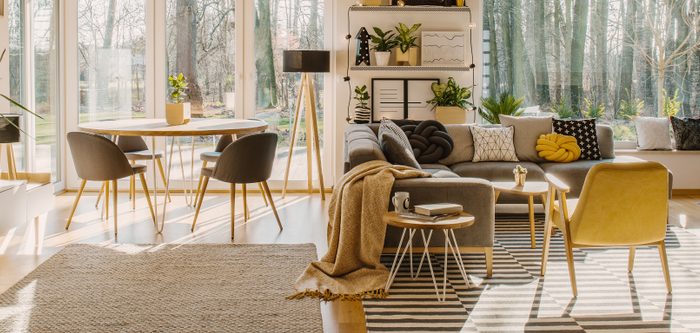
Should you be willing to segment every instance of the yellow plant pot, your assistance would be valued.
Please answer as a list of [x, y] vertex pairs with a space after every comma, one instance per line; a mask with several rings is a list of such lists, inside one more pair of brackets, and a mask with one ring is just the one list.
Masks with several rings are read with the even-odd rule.
[[168, 103], [166, 106], [166, 122], [170, 125], [180, 125], [189, 123], [191, 118], [191, 103], [178, 103], [174, 104]]
[[467, 123], [467, 115], [468, 111], [456, 106], [437, 106], [435, 109], [435, 117], [438, 122], [445, 124], [463, 124]]
[[526, 181], [526, 178], [527, 174], [525, 173], [516, 173], [514, 175], [516, 186], [524, 186]]
[[406, 52], [402, 52], [398, 46], [395, 50], [396, 59], [397, 65], [402, 66], [417, 66], [419, 63], [419, 56], [420, 52], [418, 47], [412, 47]]

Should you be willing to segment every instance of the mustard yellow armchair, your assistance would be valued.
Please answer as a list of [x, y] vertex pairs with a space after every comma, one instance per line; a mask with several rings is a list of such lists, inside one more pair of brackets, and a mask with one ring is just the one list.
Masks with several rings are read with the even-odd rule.
[[579, 199], [566, 199], [570, 188], [552, 175], [545, 175], [550, 185], [549, 189], [541, 269], [541, 275], [545, 275], [552, 232], [555, 227], [561, 230], [563, 235], [570, 278], [573, 294], [577, 297], [577, 291], [573, 253], [572, 248], [613, 247], [629, 247], [628, 271], [632, 273], [636, 246], [657, 246], [668, 293], [672, 291], [664, 240], [666, 235], [669, 202], [668, 197], [668, 171], [663, 165], [653, 162], [636, 162], [634, 163], [603, 163], [595, 166], [588, 173]]

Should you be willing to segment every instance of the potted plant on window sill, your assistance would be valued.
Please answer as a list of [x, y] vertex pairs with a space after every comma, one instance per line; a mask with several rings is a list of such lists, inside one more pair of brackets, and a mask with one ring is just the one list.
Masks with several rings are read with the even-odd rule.
[[191, 106], [189, 102], [184, 102], [187, 96], [188, 83], [186, 77], [181, 73], [174, 75], [170, 75], [168, 78], [168, 82], [170, 86], [170, 97], [171, 103], [166, 104], [166, 122], [170, 125], [180, 125], [189, 123], [191, 118]]
[[421, 24], [415, 24], [410, 28], [406, 25], [402, 23], [399, 23], [399, 27], [394, 27], [398, 34], [396, 38], [397, 45], [396, 50], [396, 60], [398, 65], [407, 66], [417, 66], [419, 62], [419, 48], [418, 48], [416, 32], [421, 26]]
[[370, 35], [371, 40], [373, 44], [372, 48], [375, 52], [375, 62], [377, 66], [388, 66], [390, 61], [391, 53], [392, 49], [396, 48], [397, 42], [393, 32], [389, 31], [383, 32], [378, 26], [373, 28], [375, 35]]
[[436, 83], [431, 84], [431, 88], [434, 94], [434, 98], [426, 102], [434, 105], [435, 115], [436, 120], [444, 124], [462, 124], [467, 123], [469, 110], [474, 106], [468, 99], [472, 97], [471, 87], [462, 87], [457, 84], [453, 77], [450, 77], [447, 83], [440, 84]]
[[491, 124], [500, 124], [500, 120], [499, 115], [516, 116], [520, 116], [525, 112], [520, 107], [525, 99], [521, 98], [515, 99], [515, 97], [507, 93], [502, 93], [497, 100], [493, 97], [482, 99], [482, 108], [479, 109], [479, 113], [484, 120]]

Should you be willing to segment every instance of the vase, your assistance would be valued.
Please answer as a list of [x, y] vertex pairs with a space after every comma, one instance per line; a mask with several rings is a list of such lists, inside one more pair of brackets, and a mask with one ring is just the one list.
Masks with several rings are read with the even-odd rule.
[[465, 0], [457, 0], [456, 2], [456, 6], [459, 7], [464, 7], [465, 3]]
[[419, 63], [419, 56], [420, 52], [418, 47], [411, 47], [407, 52], [403, 52], [400, 47], [395, 48], [396, 58], [397, 65], [402, 66], [417, 66]]
[[180, 125], [189, 123], [191, 118], [191, 103], [167, 103], [166, 106], [166, 122], [170, 125]]
[[377, 66], [388, 66], [390, 61], [391, 53], [392, 52], [382, 52], [376, 51], [375, 54], [375, 61]]
[[435, 109], [435, 119], [443, 124], [463, 124], [467, 123], [467, 111], [460, 107], [456, 106], [437, 106]]
[[[21, 125], [20, 120], [21, 115], [13, 114], [3, 114], [4, 118], [0, 117], [0, 144], [20, 142], [20, 130], [17, 128]], [[14, 124], [15, 126], [11, 125]]]
[[526, 181], [526, 178], [527, 174], [525, 173], [516, 173], [514, 174], [515, 182], [516, 186], [524, 186]]
[[354, 120], [353, 118], [354, 123], [361, 124], [370, 123], [371, 111], [368, 107], [356, 106], [354, 112]]

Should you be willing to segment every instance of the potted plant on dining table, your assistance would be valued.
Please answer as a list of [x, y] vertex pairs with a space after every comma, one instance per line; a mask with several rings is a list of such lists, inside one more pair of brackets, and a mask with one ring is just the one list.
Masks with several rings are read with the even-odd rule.
[[191, 118], [191, 106], [189, 102], [185, 102], [187, 95], [188, 83], [186, 78], [182, 72], [176, 75], [170, 75], [168, 78], [168, 82], [170, 86], [170, 99], [171, 103], [166, 104], [166, 122], [170, 125], [180, 125], [189, 123]]

